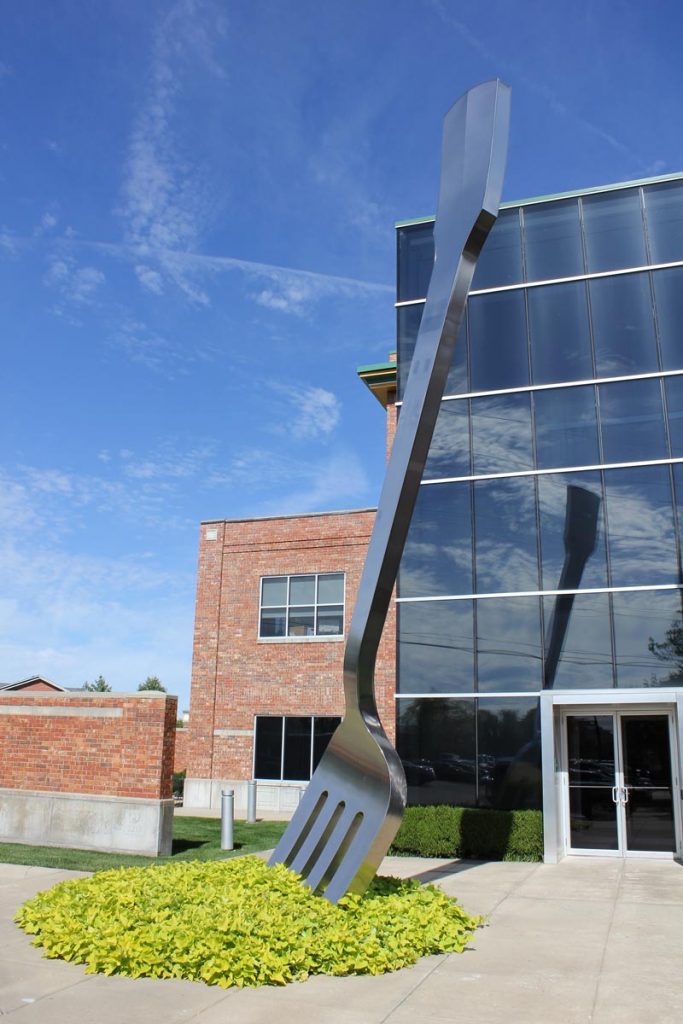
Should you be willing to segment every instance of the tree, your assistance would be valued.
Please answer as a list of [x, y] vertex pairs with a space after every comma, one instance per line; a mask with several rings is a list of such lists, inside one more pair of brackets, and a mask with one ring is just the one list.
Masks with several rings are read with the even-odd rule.
[[111, 688], [102, 675], [100, 674], [93, 683], [86, 681], [83, 687], [84, 690], [92, 692], [110, 692]]
[[166, 692], [166, 688], [162, 684], [159, 678], [155, 676], [148, 676], [145, 681], [138, 686], [139, 691], [153, 690], [156, 691]]

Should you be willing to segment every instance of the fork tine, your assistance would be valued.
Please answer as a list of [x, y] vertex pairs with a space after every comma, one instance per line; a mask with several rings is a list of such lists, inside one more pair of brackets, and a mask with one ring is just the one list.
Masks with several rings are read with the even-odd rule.
[[[330, 902], [335, 903], [351, 890], [351, 885], [364, 863], [367, 854], [376, 836], [376, 830], [371, 817], [361, 819], [358, 826], [348, 837], [340, 857], [335, 857], [325, 880], [327, 884], [323, 894]], [[360, 890], [363, 891], [375, 873], [375, 868], [369, 868], [369, 877], [366, 877]]]
[[300, 803], [281, 838], [269, 862], [272, 865], [280, 863], [289, 868], [319, 816], [328, 798], [328, 789], [322, 789], [318, 794], [316, 800], [316, 792], [309, 786]]
[[304, 868], [309, 868], [314, 859], [325, 846], [345, 808], [345, 803], [337, 799], [327, 799], [313, 823], [309, 821], [305, 827], [305, 839], [299, 845], [295, 855], [286, 866], [297, 873], [304, 875]]
[[343, 813], [339, 816], [333, 831], [322, 848], [316, 850], [302, 872], [307, 883], [314, 892], [320, 892], [326, 888], [330, 880], [336, 872], [338, 865], [345, 855], [363, 820], [363, 813], [350, 807], [345, 807]]

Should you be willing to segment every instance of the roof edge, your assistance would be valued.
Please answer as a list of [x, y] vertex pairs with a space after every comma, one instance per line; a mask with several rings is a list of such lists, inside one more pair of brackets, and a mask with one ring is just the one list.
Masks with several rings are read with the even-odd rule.
[[[683, 179], [683, 171], [668, 174], [624, 181], [598, 186], [594, 186], [558, 193], [537, 196], [519, 200], [501, 202], [500, 206], [501, 210], [588, 195], [619, 190], [629, 188], [668, 182]], [[435, 222], [435, 215], [396, 221], [394, 225], [396, 229], [422, 224]]]

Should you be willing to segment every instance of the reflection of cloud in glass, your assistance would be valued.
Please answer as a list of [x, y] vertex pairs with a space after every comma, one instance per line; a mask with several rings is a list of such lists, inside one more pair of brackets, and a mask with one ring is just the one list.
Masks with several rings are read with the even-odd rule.
[[468, 400], [456, 400], [442, 402], [439, 412], [425, 468], [424, 479], [433, 479], [445, 477], [467, 476], [470, 472], [468, 415]]
[[613, 585], [619, 586], [668, 583], [674, 583], [678, 581], [671, 490], [667, 467], [656, 466], [631, 469], [606, 471], [605, 475], [606, 499], [609, 528], [608, 532], [612, 567]]
[[537, 590], [538, 586], [534, 479], [529, 476], [505, 480], [485, 481], [475, 483], [475, 516], [477, 591], [481, 593]]
[[491, 472], [510, 472], [533, 468], [533, 458], [531, 430], [530, 398], [527, 393], [472, 399], [472, 410], [474, 473], [479, 474]]

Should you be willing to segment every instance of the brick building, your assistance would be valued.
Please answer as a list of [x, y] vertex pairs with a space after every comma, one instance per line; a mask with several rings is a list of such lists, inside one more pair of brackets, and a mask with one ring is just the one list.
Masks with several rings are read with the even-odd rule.
[[[237, 808], [246, 804], [246, 780], [259, 779], [259, 810], [286, 811], [293, 809], [344, 710], [342, 675], [344, 646], [375, 515], [374, 508], [306, 515], [202, 522], [200, 536], [185, 804], [190, 807], [219, 806], [221, 788], [235, 788]], [[376, 679], [378, 710], [389, 736], [394, 736], [395, 645], [395, 607], [391, 607], [378, 657]], [[394, 362], [360, 368], [359, 375], [387, 411], [387, 452], [395, 430], [396, 367]]]

